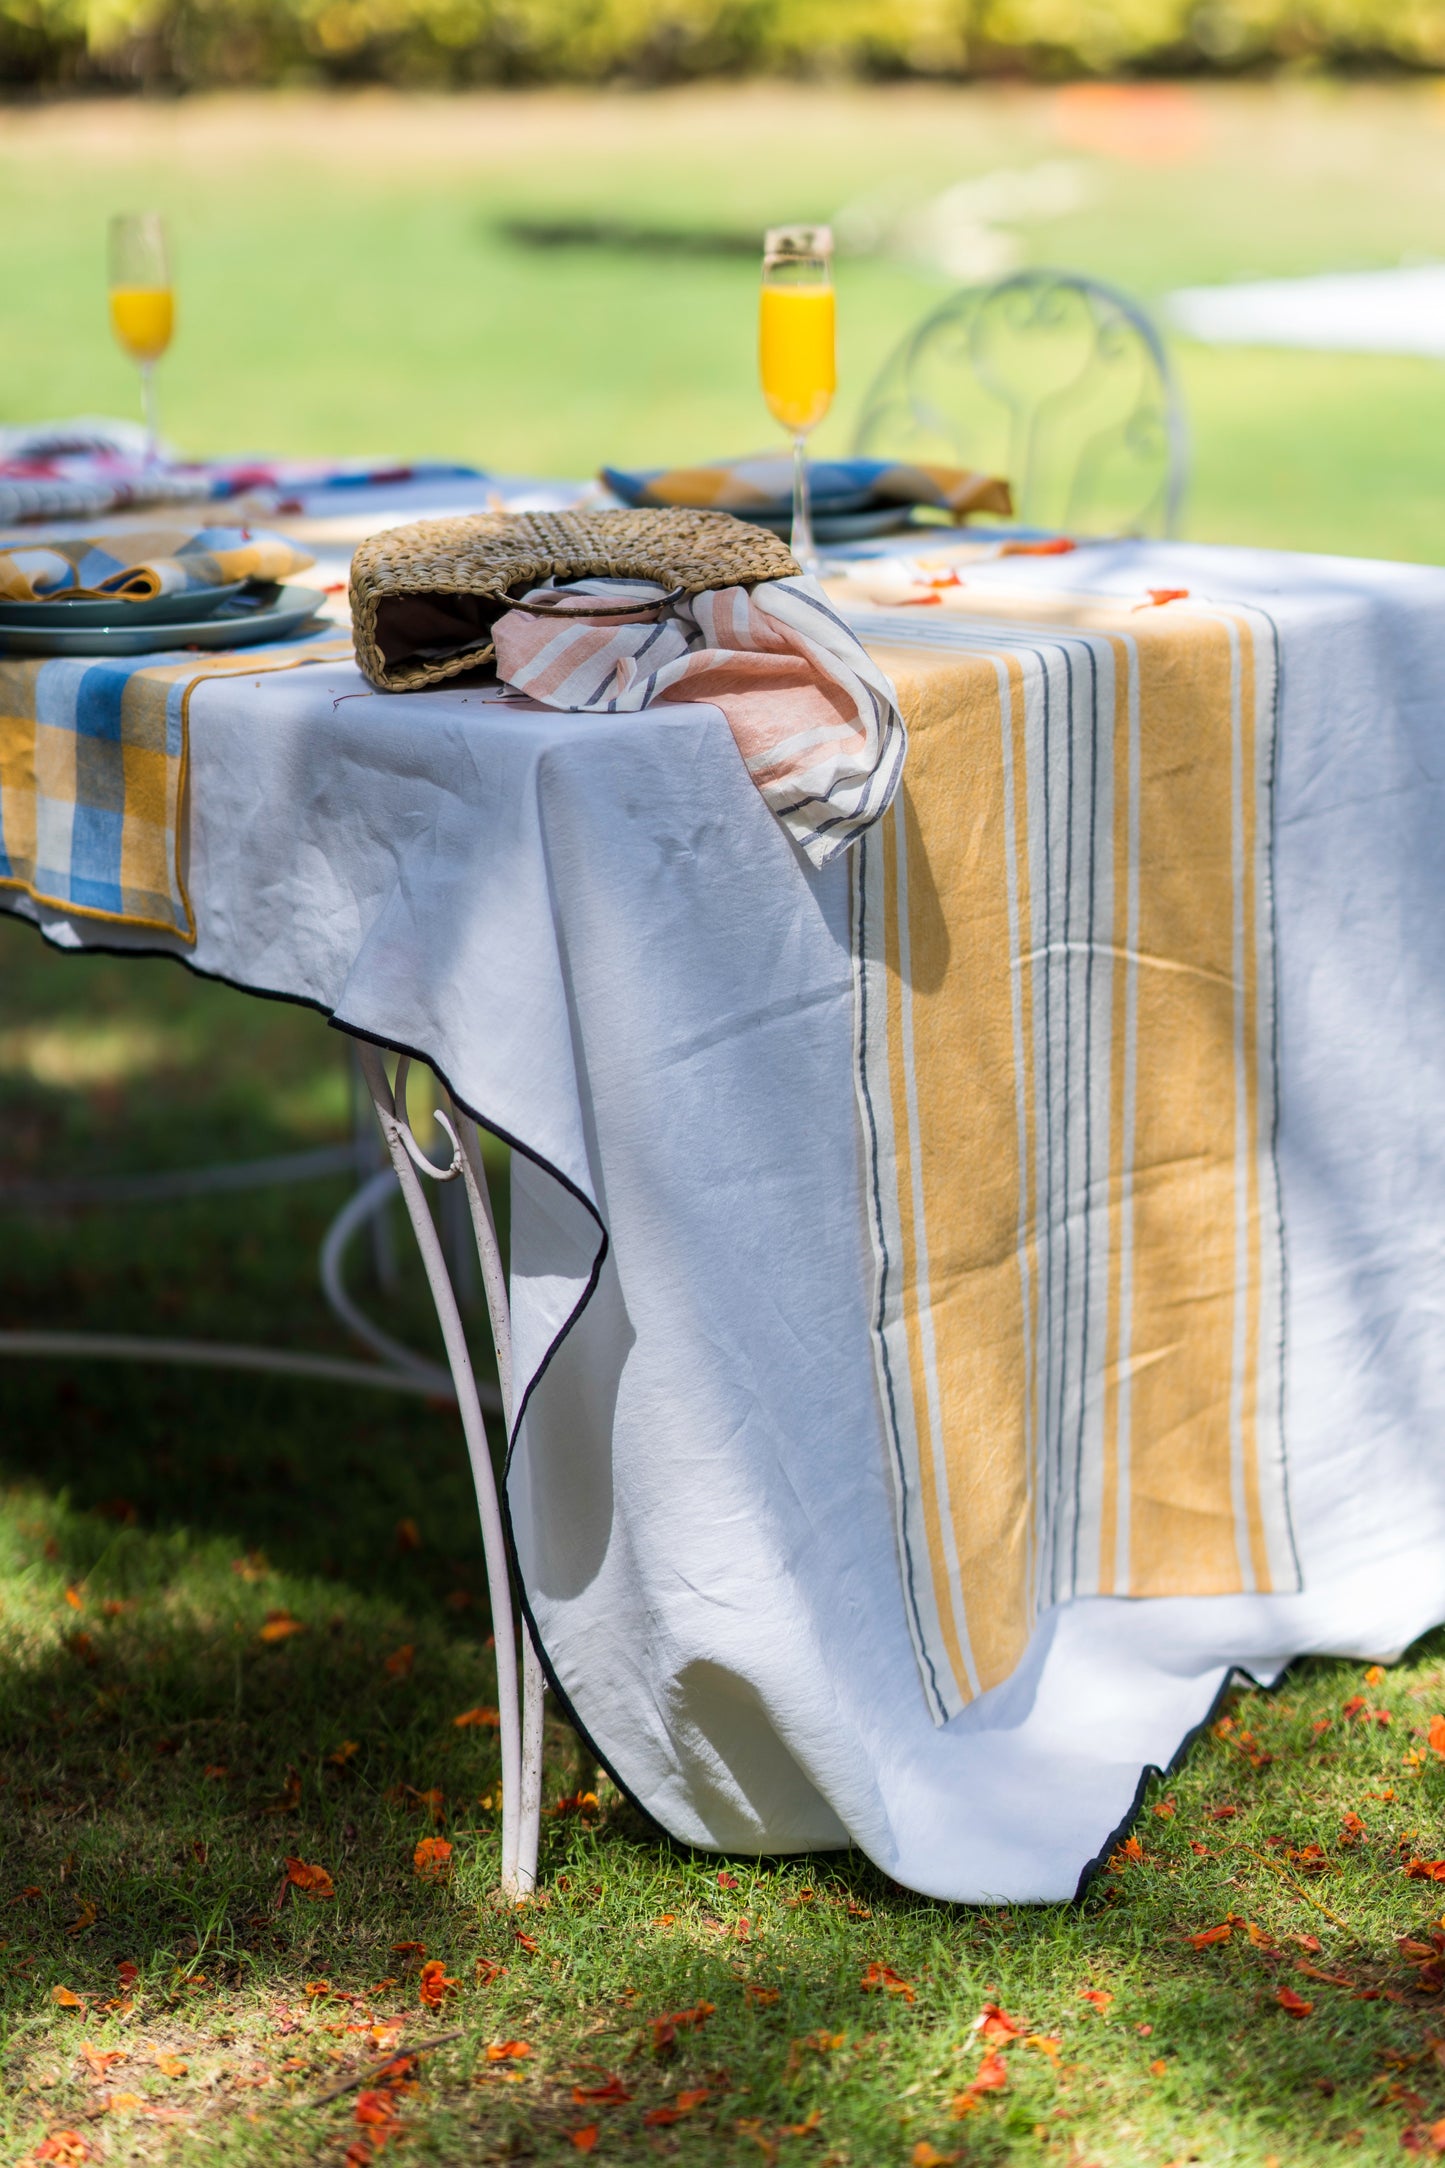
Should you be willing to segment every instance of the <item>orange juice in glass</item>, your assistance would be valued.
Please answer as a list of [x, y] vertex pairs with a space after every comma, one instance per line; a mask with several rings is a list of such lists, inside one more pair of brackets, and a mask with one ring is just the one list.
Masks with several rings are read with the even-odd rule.
[[109, 304], [112, 327], [118, 342], [140, 367], [149, 458], [157, 456], [158, 435], [153, 368], [170, 344], [174, 329], [174, 301], [165, 225], [158, 213], [119, 215], [110, 221], [108, 253]]
[[816, 571], [816, 555], [812, 539], [806, 451], [807, 435], [829, 411], [836, 385], [835, 324], [831, 229], [821, 226], [793, 226], [768, 230], [765, 242], [760, 303], [759, 361], [763, 395], [775, 419], [792, 434], [794, 449], [794, 486], [792, 550], [805, 572]]

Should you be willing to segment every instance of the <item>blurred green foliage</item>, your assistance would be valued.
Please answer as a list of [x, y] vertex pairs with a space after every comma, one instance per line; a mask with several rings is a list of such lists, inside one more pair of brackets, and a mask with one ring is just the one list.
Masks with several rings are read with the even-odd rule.
[[14, 88], [162, 87], [379, 80], [413, 86], [667, 80], [758, 71], [828, 75], [963, 77], [1024, 72], [1045, 79], [1077, 74], [1247, 71], [1303, 64], [1429, 70], [1445, 67], [1445, 0], [0, 0], [0, 85]]

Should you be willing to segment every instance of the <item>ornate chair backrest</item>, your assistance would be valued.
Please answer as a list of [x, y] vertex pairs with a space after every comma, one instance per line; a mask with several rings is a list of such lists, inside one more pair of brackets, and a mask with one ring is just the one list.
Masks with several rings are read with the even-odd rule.
[[1028, 269], [989, 285], [962, 289], [924, 320], [893, 353], [868, 391], [853, 447], [856, 454], [960, 465], [1005, 476], [1013, 488], [1016, 518], [1024, 525], [1072, 533], [1170, 535], [1176, 527], [1186, 479], [1187, 451], [1182, 408], [1160, 337], [1144, 311], [1120, 291], [1080, 274]]

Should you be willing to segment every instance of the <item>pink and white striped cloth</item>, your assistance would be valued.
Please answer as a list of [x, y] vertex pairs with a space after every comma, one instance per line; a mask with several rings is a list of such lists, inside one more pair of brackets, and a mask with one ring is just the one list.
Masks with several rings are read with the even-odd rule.
[[722, 710], [752, 780], [768, 805], [815, 867], [825, 866], [886, 811], [901, 773], [907, 740], [894, 689], [812, 578], [802, 576], [682, 597], [649, 582], [596, 579], [534, 589], [494, 625], [498, 676], [516, 691], [553, 708], [601, 712], [632, 712], [660, 703], [708, 703]]

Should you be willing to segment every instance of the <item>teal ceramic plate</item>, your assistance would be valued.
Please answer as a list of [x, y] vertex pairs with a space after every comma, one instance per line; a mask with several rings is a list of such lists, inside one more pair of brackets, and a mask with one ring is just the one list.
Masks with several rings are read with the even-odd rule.
[[[861, 512], [837, 513], [815, 512], [813, 519], [814, 539], [821, 545], [836, 545], [897, 532], [908, 526], [912, 517], [912, 508], [907, 506], [890, 506]], [[752, 523], [762, 525], [787, 540], [791, 532], [791, 513], [780, 515], [739, 512], [734, 515]]]
[[136, 601], [124, 601], [114, 597], [71, 600], [59, 597], [37, 602], [0, 601], [0, 630], [21, 629], [140, 626], [161, 623], [194, 622], [208, 616], [240, 593], [246, 582], [236, 581], [222, 586], [179, 594], [169, 594]]
[[239, 594], [207, 616], [146, 626], [124, 621], [97, 626], [0, 627], [0, 654], [82, 657], [174, 652], [189, 648], [230, 649], [278, 639], [302, 627], [316, 612], [325, 599], [316, 588], [297, 586], [254, 588]]

